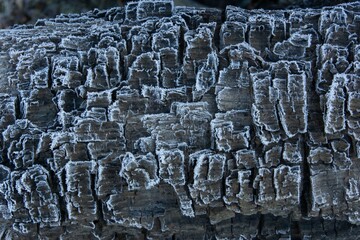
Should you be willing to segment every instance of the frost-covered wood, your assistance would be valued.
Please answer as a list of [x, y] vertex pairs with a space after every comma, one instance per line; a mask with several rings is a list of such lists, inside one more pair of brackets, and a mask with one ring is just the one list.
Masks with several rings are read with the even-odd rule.
[[1, 137], [0, 192], [1, 236], [10, 239], [74, 239], [78, 238], [123, 239], [253, 239], [322, 238], [355, 239], [360, 233], [360, 69], [360, 3], [354, 3], [313, 10], [249, 11], [234, 7], [221, 10], [174, 7], [171, 1], [161, 1], [129, 3], [126, 7], [75, 15], [61, 15], [54, 19], [41, 20], [34, 26], [0, 31], [0, 125]]

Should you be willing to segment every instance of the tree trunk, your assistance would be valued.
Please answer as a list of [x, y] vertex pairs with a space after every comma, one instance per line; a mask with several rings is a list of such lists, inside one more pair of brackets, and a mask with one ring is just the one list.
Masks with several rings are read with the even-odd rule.
[[105, 11], [96, 10], [85, 14], [61, 15], [54, 19], [40, 20], [35, 25], [0, 31], [0, 128], [1, 134], [0, 195], [1, 237], [8, 239], [250, 239], [356, 239], [360, 234], [360, 122], [360, 3], [345, 4], [321, 9], [271, 10], [245, 10], [231, 6], [225, 10], [173, 7], [172, 2], [164, 1], [130, 3], [124, 8], [115, 8]]

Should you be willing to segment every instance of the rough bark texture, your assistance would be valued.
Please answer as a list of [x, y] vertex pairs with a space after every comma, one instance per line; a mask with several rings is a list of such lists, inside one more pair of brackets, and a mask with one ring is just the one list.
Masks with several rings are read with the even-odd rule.
[[11, 239], [90, 239], [300, 239], [357, 239], [360, 234], [360, 91], [360, 3], [355, 3], [314, 10], [251, 11], [229, 6], [225, 12], [213, 9], [176, 8], [168, 1], [133, 3], [106, 11], [95, 11], [80, 15], [63, 15], [53, 19], [41, 20], [34, 26], [0, 31], [0, 126], [1, 136], [0, 193], [1, 237]]
[[[85, 12], [95, 8], [104, 9], [122, 6], [131, 0], [77, 0], [75, 5], [73, 0], [0, 0], [0, 28], [6, 28], [16, 24], [33, 24], [40, 18], [52, 18], [61, 13], [76, 13]], [[280, 9], [302, 7], [314, 7], [329, 6], [349, 2], [353, 2], [358, 0], [174, 0], [174, 4], [178, 6], [205, 7], [215, 7], [225, 9], [227, 5], [233, 5], [249, 9], [261, 8], [268, 9]]]

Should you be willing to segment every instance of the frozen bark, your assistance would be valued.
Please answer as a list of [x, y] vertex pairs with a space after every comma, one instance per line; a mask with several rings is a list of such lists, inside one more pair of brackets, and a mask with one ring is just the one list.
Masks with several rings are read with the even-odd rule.
[[353, 3], [311, 10], [245, 10], [231, 6], [224, 10], [174, 7], [171, 1], [133, 2], [122, 8], [59, 16], [53, 19], [39, 20], [35, 26], [0, 31], [0, 145], [2, 153], [0, 157], [0, 236], [9, 239], [74, 239], [78, 238], [119, 239], [254, 239], [317, 239], [322, 238], [355, 239], [360, 233], [360, 123], [360, 44], [360, 3]]

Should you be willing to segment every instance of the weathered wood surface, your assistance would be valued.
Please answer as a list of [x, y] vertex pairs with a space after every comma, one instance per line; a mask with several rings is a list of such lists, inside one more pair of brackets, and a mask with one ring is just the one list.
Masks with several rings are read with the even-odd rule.
[[0, 120], [1, 142], [0, 188], [1, 236], [8, 239], [146, 239], [357, 239], [360, 234], [360, 164], [360, 44], [360, 3], [354, 3], [314, 10], [251, 11], [229, 6], [225, 12], [213, 9], [176, 8], [168, 1], [130, 3], [124, 8], [61, 16], [54, 19], [41, 20], [34, 26], [0, 31]]

